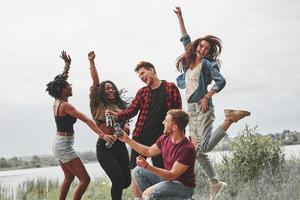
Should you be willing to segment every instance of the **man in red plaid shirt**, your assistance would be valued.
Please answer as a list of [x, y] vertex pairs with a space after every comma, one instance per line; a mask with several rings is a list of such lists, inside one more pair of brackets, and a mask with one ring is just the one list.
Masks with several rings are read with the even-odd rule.
[[[136, 95], [132, 102], [128, 108], [117, 113], [110, 111], [107, 112], [114, 116], [120, 120], [127, 120], [135, 116], [139, 112], [138, 118], [132, 135], [134, 140], [138, 142], [147, 146], [153, 145], [158, 138], [163, 134], [164, 127], [162, 123], [165, 117], [168, 110], [173, 109], [182, 109], [182, 104], [181, 97], [177, 86], [173, 83], [158, 79], [155, 68], [151, 63], [142, 61], [136, 66], [135, 71], [139, 76], [139, 77], [146, 85], [139, 90]], [[130, 168], [133, 169], [136, 165], [136, 159], [139, 154], [132, 149], [130, 161]], [[161, 155], [152, 158], [153, 165], [158, 167], [163, 168], [163, 161]]]

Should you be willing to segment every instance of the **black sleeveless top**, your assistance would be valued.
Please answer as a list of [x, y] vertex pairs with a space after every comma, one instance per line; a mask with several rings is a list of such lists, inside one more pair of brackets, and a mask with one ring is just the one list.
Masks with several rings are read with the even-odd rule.
[[[75, 118], [69, 115], [65, 115], [67, 116], [55, 116], [55, 120], [57, 128], [57, 131], [60, 132], [74, 133], [73, 125], [77, 120], [77, 118]], [[58, 113], [61, 103], [60, 103], [58, 107], [57, 112]]]

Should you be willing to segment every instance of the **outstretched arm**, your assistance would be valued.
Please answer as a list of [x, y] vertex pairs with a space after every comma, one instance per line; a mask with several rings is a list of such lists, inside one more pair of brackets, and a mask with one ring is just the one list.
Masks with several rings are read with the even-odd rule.
[[62, 105], [62, 108], [66, 114], [67, 114], [78, 119], [79, 119], [87, 124], [90, 128], [91, 129], [98, 135], [99, 135], [99, 137], [108, 142], [111, 142], [115, 140], [114, 136], [103, 133], [104, 132], [100, 130], [94, 122], [94, 121], [89, 118], [85, 115], [77, 110], [75, 107], [68, 103], [64, 104], [66, 105]]
[[123, 132], [122, 136], [118, 137], [119, 140], [125, 143], [126, 143], [133, 149], [140, 154], [147, 157], [151, 157], [156, 156], [160, 154], [161, 154], [161, 150], [159, 149], [155, 143], [151, 146], [150, 147], [139, 143], [130, 138], [124, 131], [121, 132]]
[[116, 118], [120, 120], [127, 120], [133, 117], [137, 114], [141, 107], [141, 104], [143, 96], [143, 88], [139, 90], [134, 98], [131, 103], [130, 106], [123, 110], [118, 112], [114, 112], [110, 110], [107, 110], [106, 113], [110, 114]]
[[66, 77], [67, 79], [69, 71], [71, 63], [71, 59], [70, 55], [67, 55], [66, 51], [63, 50], [61, 53], [60, 57], [64, 60], [65, 64], [64, 70], [62, 75]]
[[90, 65], [90, 72], [92, 79], [94, 88], [95, 86], [99, 86], [99, 82], [100, 83], [98, 74], [95, 64], [95, 59], [96, 55], [95, 55], [94, 51], [92, 51], [88, 53], [88, 58]]

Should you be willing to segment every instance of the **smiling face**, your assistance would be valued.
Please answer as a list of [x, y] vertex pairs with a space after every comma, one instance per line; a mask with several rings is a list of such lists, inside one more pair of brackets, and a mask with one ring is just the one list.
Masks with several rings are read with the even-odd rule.
[[62, 91], [61, 96], [66, 96], [67, 97], [72, 96], [72, 84], [69, 84], [63, 88]]
[[105, 83], [104, 89], [105, 93], [105, 97], [109, 100], [114, 100], [115, 98], [116, 93], [116, 89], [114, 87], [111, 83], [107, 82], [108, 83]]
[[151, 85], [153, 82], [155, 74], [154, 69], [150, 68], [149, 70], [143, 67], [141, 68], [137, 71], [139, 77], [142, 81], [143, 82], [147, 85]]
[[198, 59], [202, 59], [207, 56], [210, 50], [211, 46], [207, 41], [203, 40], [202, 40], [197, 47], [196, 54], [196, 58]]

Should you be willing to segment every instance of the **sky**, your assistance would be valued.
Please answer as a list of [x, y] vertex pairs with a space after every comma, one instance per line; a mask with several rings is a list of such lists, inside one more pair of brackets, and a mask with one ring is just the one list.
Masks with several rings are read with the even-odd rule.
[[[118, 87], [128, 90], [127, 96], [134, 97], [138, 89], [144, 86], [134, 71], [136, 64], [142, 60], [149, 61], [155, 65], [159, 78], [174, 82], [179, 74], [175, 69], [175, 60], [184, 50], [179, 40], [180, 36], [178, 21], [173, 9], [177, 6], [181, 6], [187, 30], [193, 39], [210, 34], [220, 37], [224, 48], [220, 58], [222, 62], [221, 71], [227, 82], [225, 88], [213, 97], [216, 117], [214, 128], [221, 124], [224, 118], [223, 108], [245, 109], [251, 111], [251, 116], [233, 125], [228, 131], [229, 137], [236, 137], [246, 124], [251, 127], [258, 126], [258, 132], [264, 134], [279, 133], [285, 130], [300, 131], [300, 91], [299, 87], [300, 73], [299, 67], [300, 57], [300, 0], [230, 0], [226, 1], [216, 0], [207, 1], [199, 0], [182, 1], [140, 0], [85, 0], [47, 1], [35, 0], [19, 1], [15, 0], [1, 1], [0, 14], [1, 29], [0, 34], [0, 83], [1, 87], [0, 110], [0, 157], [52, 154], [52, 143], [56, 130], [52, 108], [54, 100], [45, 91], [45, 85], [63, 70], [64, 64], [59, 55], [62, 50], [66, 50], [72, 58], [69, 82], [73, 83], [73, 96], [68, 100], [76, 108], [90, 117], [89, 102], [89, 88], [91, 84], [87, 55], [92, 49], [96, 54], [96, 64], [101, 80], [112, 80]], [[75, 124], [75, 150], [80, 151], [95, 151], [97, 135], [91, 131], [85, 123], [80, 121]], [[184, 91], [180, 92], [185, 103]], [[131, 124], [131, 129], [134, 128], [135, 119]]]

